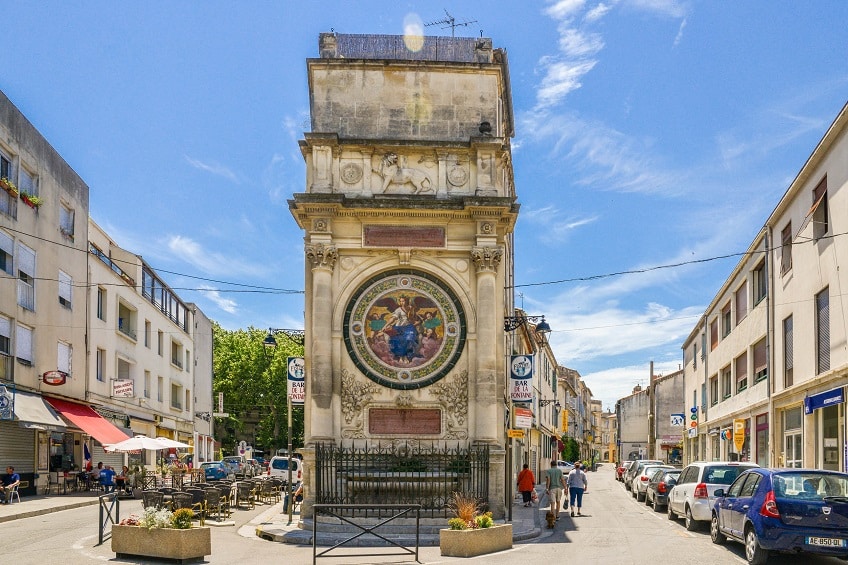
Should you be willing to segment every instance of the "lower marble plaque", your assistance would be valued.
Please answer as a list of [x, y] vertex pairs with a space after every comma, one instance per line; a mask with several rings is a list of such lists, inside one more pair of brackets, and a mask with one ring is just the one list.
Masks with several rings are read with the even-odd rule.
[[441, 409], [404, 409], [382, 408], [373, 408], [369, 410], [368, 429], [371, 434], [392, 435], [439, 435], [441, 431]]

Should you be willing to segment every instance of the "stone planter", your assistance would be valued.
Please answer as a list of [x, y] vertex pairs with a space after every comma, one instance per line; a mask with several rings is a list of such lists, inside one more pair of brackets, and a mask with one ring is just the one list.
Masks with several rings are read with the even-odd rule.
[[513, 533], [512, 523], [484, 528], [461, 530], [440, 529], [440, 547], [442, 556], [461, 557], [471, 557], [509, 549], [512, 547]]
[[211, 555], [211, 536], [209, 527], [195, 527], [188, 529], [181, 529], [159, 528], [149, 529], [137, 526], [123, 526], [114, 524], [111, 531], [111, 547], [118, 557], [127, 556], [142, 556], [171, 559], [183, 562], [189, 560], [201, 560], [207, 555]]

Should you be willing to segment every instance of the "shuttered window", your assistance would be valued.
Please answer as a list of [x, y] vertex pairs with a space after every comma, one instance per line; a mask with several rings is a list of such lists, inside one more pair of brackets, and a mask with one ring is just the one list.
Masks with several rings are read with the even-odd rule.
[[830, 356], [829, 289], [826, 288], [817, 295], [815, 300], [816, 308], [816, 335], [817, 355], [816, 370], [818, 375], [830, 369]]
[[60, 208], [60, 231], [62, 235], [70, 239], [73, 239], [74, 233], [74, 211], [63, 204]]
[[14, 273], [13, 267], [14, 263], [13, 259], [14, 255], [14, 248], [13, 239], [4, 231], [0, 230], [0, 270], [8, 274], [13, 275]]
[[813, 192], [813, 197], [814, 203], [810, 211], [812, 217], [813, 227], [813, 236], [817, 239], [825, 235], [829, 230], [829, 223], [827, 185], [827, 176], [816, 186]]
[[784, 228], [781, 233], [781, 274], [785, 273], [791, 270], [792, 266], [792, 226], [790, 221]]
[[735, 294], [735, 303], [736, 325], [738, 326], [741, 321], [747, 316], [747, 282], [744, 282], [740, 288], [738, 288]]
[[11, 334], [11, 320], [3, 316], [0, 316], [0, 354], [10, 354]]
[[32, 349], [32, 329], [21, 325], [17, 325], [15, 338], [16, 344], [16, 357], [20, 360], [25, 362], [31, 364], [33, 360]]
[[718, 343], [718, 320], [713, 320], [710, 326], [711, 350], [713, 350], [717, 347]]
[[794, 370], [793, 337], [793, 317], [789, 315], [783, 322], [784, 359], [784, 387], [788, 388], [792, 386], [794, 382], [793, 374]]
[[753, 346], [754, 381], [755, 383], [767, 378], [767, 356], [766, 339], [763, 338]]
[[741, 391], [746, 389], [748, 385], [747, 370], [748, 359], [747, 358], [747, 352], [746, 352], [736, 358], [735, 365], [737, 388], [737, 392]]
[[58, 370], [67, 373], [70, 377], [72, 373], [72, 346], [62, 342], [58, 342], [57, 365]]
[[22, 243], [18, 243], [18, 269], [19, 273], [23, 273], [31, 277], [35, 277], [35, 272], [36, 256], [35, 251], [31, 249]]
[[67, 274], [59, 270], [58, 278], [59, 284], [59, 300], [60, 304], [70, 309], [72, 302], [71, 303], [72, 296], [72, 278]]

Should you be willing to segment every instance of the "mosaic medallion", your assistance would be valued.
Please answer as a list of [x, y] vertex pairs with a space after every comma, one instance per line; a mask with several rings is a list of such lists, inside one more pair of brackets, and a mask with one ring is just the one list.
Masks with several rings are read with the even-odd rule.
[[453, 368], [463, 351], [466, 337], [465, 315], [457, 298], [447, 285], [430, 274], [411, 270], [395, 270], [372, 277], [357, 289], [347, 306], [344, 323], [344, 340], [349, 355], [358, 368], [373, 381], [394, 389], [416, 389], [438, 381]]

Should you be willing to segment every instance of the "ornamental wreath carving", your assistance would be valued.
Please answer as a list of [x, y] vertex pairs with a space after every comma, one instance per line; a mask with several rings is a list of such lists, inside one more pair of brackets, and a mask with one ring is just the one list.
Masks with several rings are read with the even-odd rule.
[[468, 433], [466, 429], [468, 405], [468, 370], [462, 370], [457, 377], [438, 383], [429, 390], [440, 402], [444, 407], [446, 423], [446, 430], [445, 439], [467, 439]]
[[364, 418], [365, 414], [363, 407], [370, 402], [374, 395], [379, 393], [380, 388], [372, 382], [360, 381], [346, 369], [342, 369], [341, 398], [341, 411], [347, 425], [343, 431], [343, 438], [360, 438], [365, 437], [364, 430]]

